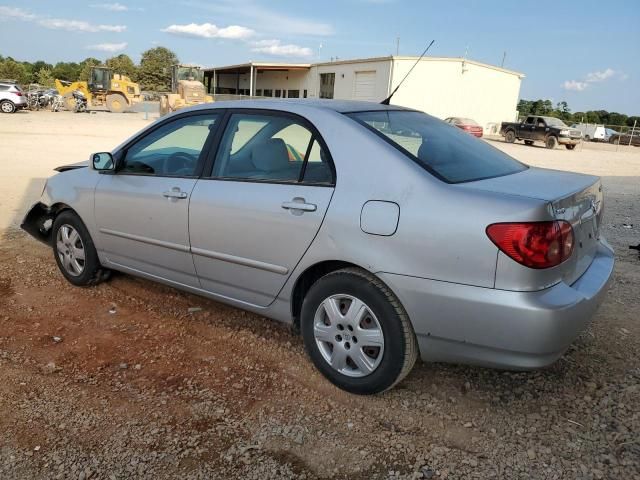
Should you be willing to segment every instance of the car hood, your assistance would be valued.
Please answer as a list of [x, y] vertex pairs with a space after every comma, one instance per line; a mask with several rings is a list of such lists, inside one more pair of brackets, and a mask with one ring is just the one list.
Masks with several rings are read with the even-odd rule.
[[84, 162], [79, 162], [74, 164], [70, 164], [57, 167], [53, 170], [60, 172], [63, 172], [80, 168], [84, 168], [88, 167], [88, 161], [82, 161]]

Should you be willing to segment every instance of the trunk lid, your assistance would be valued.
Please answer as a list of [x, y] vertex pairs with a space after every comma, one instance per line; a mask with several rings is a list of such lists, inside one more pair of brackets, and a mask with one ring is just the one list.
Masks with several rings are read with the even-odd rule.
[[[570, 285], [584, 273], [591, 263], [596, 253], [603, 211], [603, 194], [600, 178], [595, 176], [531, 167], [526, 170], [515, 174], [458, 185], [464, 188], [470, 188], [523, 197], [534, 198], [548, 203], [553, 218], [569, 222], [572, 226], [574, 234], [574, 249], [571, 258], [560, 265], [551, 269], [564, 281]], [[532, 219], [518, 219], [525, 222]], [[541, 218], [538, 220], [548, 220], [548, 218]], [[546, 272], [545, 277], [550, 273]]]

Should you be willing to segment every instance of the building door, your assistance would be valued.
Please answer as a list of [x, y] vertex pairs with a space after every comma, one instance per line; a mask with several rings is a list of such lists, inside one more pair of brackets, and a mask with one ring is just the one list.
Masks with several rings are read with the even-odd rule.
[[374, 100], [376, 79], [376, 71], [362, 71], [358, 72], [355, 72], [355, 77], [353, 95], [353, 99], [357, 100], [370, 101]]

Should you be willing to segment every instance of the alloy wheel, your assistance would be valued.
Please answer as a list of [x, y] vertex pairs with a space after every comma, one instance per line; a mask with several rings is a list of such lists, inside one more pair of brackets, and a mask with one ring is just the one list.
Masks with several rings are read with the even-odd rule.
[[326, 298], [319, 306], [315, 313], [313, 332], [317, 346], [323, 358], [332, 368], [340, 373], [350, 377], [364, 377], [374, 372], [381, 363], [384, 352], [384, 335], [380, 323], [373, 312], [364, 302], [357, 298], [346, 294], [339, 294]]
[[67, 224], [63, 224], [58, 230], [56, 238], [56, 250], [61, 263], [66, 272], [72, 276], [80, 276], [84, 270], [85, 264], [85, 249], [81, 237], [75, 228]]

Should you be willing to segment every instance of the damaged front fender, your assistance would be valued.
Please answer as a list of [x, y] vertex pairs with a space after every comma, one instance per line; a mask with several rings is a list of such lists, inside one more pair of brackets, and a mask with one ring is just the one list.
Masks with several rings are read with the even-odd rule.
[[48, 245], [51, 245], [51, 231], [53, 223], [53, 220], [56, 214], [52, 209], [40, 202], [36, 202], [29, 210], [22, 222], [20, 227], [36, 239]]

